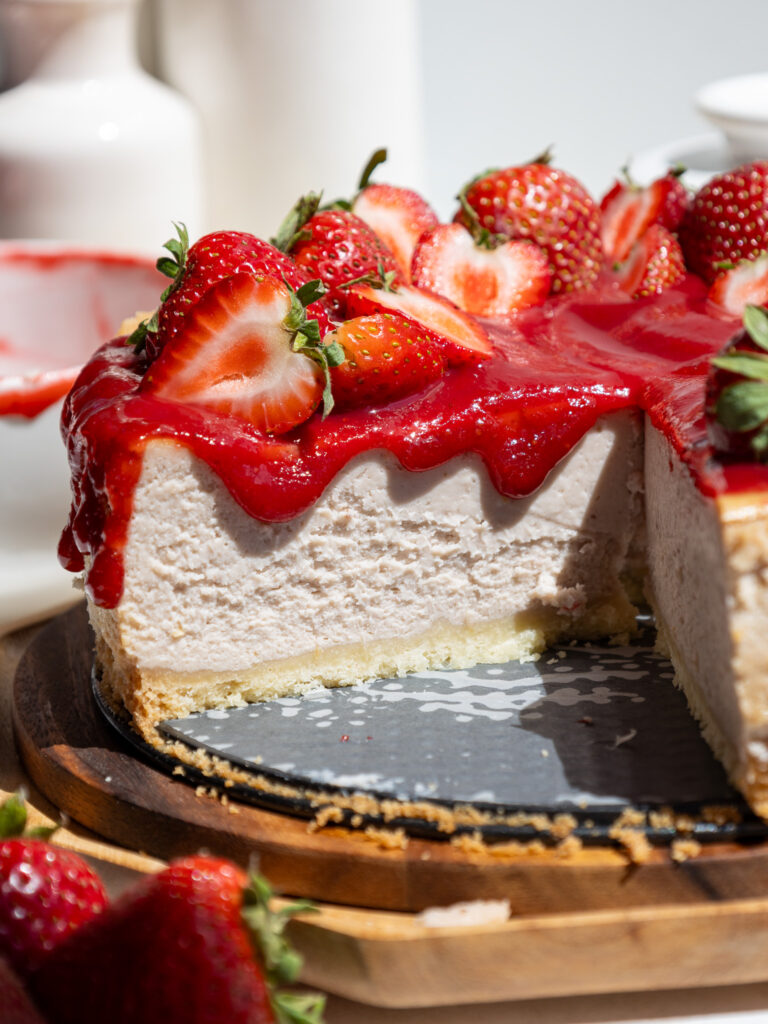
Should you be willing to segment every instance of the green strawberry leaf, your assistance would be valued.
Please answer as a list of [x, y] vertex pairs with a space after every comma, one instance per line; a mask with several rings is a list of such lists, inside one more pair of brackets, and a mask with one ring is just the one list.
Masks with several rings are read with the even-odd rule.
[[32, 839], [49, 840], [58, 829], [59, 825], [51, 826], [39, 826], [32, 828], [26, 828], [27, 814], [23, 792], [19, 792], [7, 798], [0, 806], [0, 839], [21, 837]]
[[[164, 275], [172, 279], [170, 284], [165, 288], [160, 297], [160, 303], [164, 302], [179, 286], [185, 273], [189, 243], [188, 229], [184, 223], [173, 221], [173, 225], [177, 233], [177, 237], [168, 239], [163, 246], [171, 255], [167, 256], [160, 256], [156, 262], [156, 269]], [[145, 348], [147, 335], [158, 331], [159, 307], [150, 317], [140, 323], [127, 339], [127, 344], [132, 345], [138, 353]]]
[[297, 901], [277, 911], [272, 909], [273, 891], [266, 879], [254, 872], [243, 894], [242, 916], [269, 987], [272, 1006], [277, 1024], [321, 1024], [325, 1000], [323, 995], [311, 993], [300, 995], [279, 991], [278, 986], [286, 983], [291, 984], [297, 980], [302, 966], [302, 958], [283, 933], [292, 916], [315, 911], [314, 905], [306, 901]]
[[325, 1007], [325, 996], [318, 994], [305, 994], [277, 993], [272, 1000], [272, 1006], [275, 1016], [276, 1024], [322, 1024], [323, 1014]]
[[717, 400], [716, 407], [717, 420], [727, 429], [736, 432], [746, 432], [758, 428], [768, 420], [768, 388], [763, 382], [751, 380], [734, 384], [724, 388]]
[[187, 254], [189, 247], [189, 236], [185, 223], [173, 221], [177, 234], [177, 238], [172, 238], [166, 241], [163, 247], [171, 253], [171, 257], [160, 256], [156, 264], [157, 269], [166, 276], [171, 277], [173, 282], [164, 290], [161, 296], [161, 302], [165, 300], [179, 285], [186, 269]]
[[768, 355], [764, 356], [737, 350], [711, 359], [712, 366], [756, 380], [768, 381]]
[[27, 813], [23, 797], [19, 792], [7, 798], [0, 807], [0, 838], [11, 838], [22, 836], [26, 827]]
[[751, 446], [761, 461], [768, 459], [768, 425], [766, 425], [750, 440]]
[[126, 340], [126, 344], [133, 345], [137, 352], [143, 350], [146, 344], [146, 338], [149, 333], [157, 333], [159, 324], [158, 320], [159, 308], [148, 319], [142, 320]]
[[758, 346], [764, 350], [768, 351], [768, 310], [761, 306], [750, 305], [745, 308], [743, 318], [744, 326], [752, 339]]
[[318, 300], [326, 293], [327, 289], [323, 282], [319, 278], [305, 283], [296, 292], [296, 296], [303, 306], [307, 306]]
[[330, 367], [339, 365], [346, 359], [343, 350], [335, 341], [327, 345], [323, 344], [317, 319], [307, 319], [305, 307], [326, 293], [325, 285], [319, 280], [313, 280], [302, 285], [297, 291], [283, 278], [291, 298], [291, 305], [288, 313], [282, 322], [291, 335], [291, 346], [294, 351], [302, 354], [313, 360], [321, 369], [324, 379], [323, 398], [323, 418], [331, 412], [334, 406], [330, 374]]
[[283, 253], [290, 253], [299, 242], [311, 238], [311, 230], [304, 227], [319, 209], [322, 193], [311, 192], [304, 196], [300, 197], [283, 220], [279, 227], [276, 235], [269, 242]]

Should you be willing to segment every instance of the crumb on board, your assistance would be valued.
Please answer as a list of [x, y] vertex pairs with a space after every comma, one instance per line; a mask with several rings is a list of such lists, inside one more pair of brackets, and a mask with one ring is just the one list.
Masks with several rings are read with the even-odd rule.
[[510, 919], [511, 907], [508, 899], [498, 900], [478, 900], [462, 902], [442, 907], [428, 907], [415, 916], [415, 922], [428, 928], [461, 927], [503, 923]]
[[613, 744], [613, 748], [616, 749], [621, 746], [632, 741], [637, 735], [637, 729], [631, 728], [628, 732], [616, 736]]
[[635, 864], [644, 864], [650, 859], [652, 848], [645, 834], [637, 829], [615, 825], [609, 831], [609, 836], [617, 842], [627, 854], [631, 862]]
[[694, 840], [690, 839], [676, 839], [672, 842], [670, 855], [672, 860], [678, 863], [682, 863], [699, 855], [701, 851], [701, 844]]

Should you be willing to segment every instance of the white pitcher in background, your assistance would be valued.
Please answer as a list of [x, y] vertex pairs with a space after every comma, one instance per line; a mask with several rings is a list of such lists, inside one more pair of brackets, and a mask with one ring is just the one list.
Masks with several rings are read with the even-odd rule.
[[173, 218], [188, 221], [191, 232], [200, 228], [202, 195], [199, 123], [190, 103], [140, 68], [136, 52], [136, 23], [140, 0], [0, 0], [0, 45], [5, 92], [0, 93], [0, 238], [45, 238], [155, 251], [169, 235]]
[[421, 86], [418, 66], [416, 9], [412, 0], [391, 0], [384, 6], [374, 0], [156, 0], [159, 74], [193, 101], [203, 119], [208, 190], [207, 229], [240, 228], [269, 238], [300, 193], [323, 190], [326, 198], [350, 197], [370, 153], [386, 145], [390, 158], [375, 180], [424, 188], [424, 155]]

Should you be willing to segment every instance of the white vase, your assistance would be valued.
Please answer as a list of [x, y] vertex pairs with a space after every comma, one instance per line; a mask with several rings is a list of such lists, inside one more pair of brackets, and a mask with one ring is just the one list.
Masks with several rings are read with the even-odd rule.
[[155, 0], [158, 12], [157, 46], [161, 76], [193, 101], [203, 120], [207, 180], [210, 184], [206, 229], [239, 228], [267, 237], [274, 233], [293, 202], [304, 192], [323, 190], [327, 200], [352, 196], [368, 156], [381, 145], [389, 148], [389, 160], [373, 180], [424, 189], [424, 139], [417, 35], [418, 23], [415, 0], [302, 0]]
[[0, 95], [0, 237], [61, 239], [155, 252], [172, 232], [172, 220], [184, 220], [193, 234], [200, 226], [202, 198], [199, 120], [187, 100], [143, 71], [136, 56], [136, 31], [139, 0], [0, 0], [0, 39], [7, 90]]

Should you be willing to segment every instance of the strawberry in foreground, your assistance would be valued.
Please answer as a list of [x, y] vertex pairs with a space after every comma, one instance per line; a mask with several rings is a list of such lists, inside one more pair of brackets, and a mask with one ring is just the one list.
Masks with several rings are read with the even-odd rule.
[[736, 264], [745, 259], [754, 260], [768, 249], [768, 161], [756, 161], [714, 177], [695, 195], [680, 228], [680, 239], [688, 268], [711, 284], [718, 275], [724, 263]]
[[497, 317], [543, 303], [552, 288], [548, 257], [538, 246], [528, 241], [507, 241], [492, 249], [476, 244], [470, 232], [461, 225], [456, 223], [436, 227], [421, 236], [413, 257], [413, 281], [416, 286], [442, 295], [466, 312], [481, 316]]
[[5, 1024], [46, 1024], [32, 1003], [20, 980], [5, 960], [0, 956], [0, 1020]]
[[634, 299], [638, 299], [659, 293], [681, 281], [687, 275], [681, 247], [675, 236], [660, 224], [654, 224], [634, 243], [626, 261], [617, 268], [616, 277], [620, 288]]
[[339, 326], [330, 338], [340, 345], [346, 357], [342, 364], [331, 370], [332, 385], [336, 406], [341, 410], [368, 404], [382, 404], [404, 397], [421, 390], [444, 373], [445, 364], [440, 346], [430, 337], [402, 317], [391, 313], [379, 313], [349, 320]]
[[362, 174], [357, 193], [351, 205], [352, 212], [368, 224], [394, 255], [406, 283], [412, 283], [412, 258], [418, 242], [424, 232], [436, 228], [439, 222], [437, 215], [425, 200], [413, 190], [393, 185], [370, 183], [370, 177], [374, 169], [386, 159], [386, 149], [381, 149], [373, 154]]
[[241, 418], [267, 433], [280, 434], [307, 420], [323, 400], [326, 414], [333, 406], [328, 369], [344, 357], [339, 348], [321, 343], [331, 326], [322, 307], [312, 321], [306, 314], [324, 291], [317, 281], [304, 284], [296, 291], [279, 278], [237, 273], [213, 285], [191, 311], [147, 371], [140, 390], [166, 400], [188, 403]]
[[583, 186], [573, 177], [550, 166], [550, 154], [546, 153], [529, 164], [485, 172], [467, 184], [458, 195], [461, 207], [454, 219], [468, 228], [476, 238], [479, 229], [503, 239], [527, 239], [537, 244], [547, 255], [552, 275], [552, 291], [556, 293], [589, 288], [595, 283], [603, 262], [599, 209]]
[[85, 861], [77, 855], [49, 844], [50, 829], [25, 834], [26, 813], [22, 800], [11, 796], [0, 809], [0, 851], [0, 953], [21, 978], [27, 978], [55, 948], [85, 923], [102, 912], [106, 904], [106, 897], [102, 883]]
[[631, 248], [653, 224], [658, 223], [673, 233], [679, 228], [688, 205], [688, 194], [680, 179], [684, 169], [678, 167], [645, 187], [641, 187], [632, 182], [625, 171], [625, 181], [617, 181], [601, 201], [601, 237], [606, 256], [613, 261], [622, 262], [628, 258]]
[[707, 413], [710, 438], [718, 451], [748, 460], [768, 461], [768, 311], [758, 306], [748, 306], [744, 313], [744, 326], [729, 343], [725, 350], [711, 360], [711, 368], [707, 384]]
[[741, 318], [748, 305], [765, 305], [768, 301], [768, 253], [764, 253], [751, 260], [742, 260], [737, 264], [724, 267], [713, 283], [708, 294], [709, 299], [724, 312], [732, 316]]
[[[177, 236], [164, 244], [169, 254], [156, 261], [158, 269], [173, 280], [161, 297], [161, 305], [155, 314], [138, 329], [130, 339], [132, 344], [146, 347], [148, 360], [153, 360], [184, 326], [187, 315], [216, 283], [237, 273], [276, 277], [285, 281], [296, 291], [310, 279], [286, 256], [268, 243], [246, 232], [220, 231], [204, 235], [190, 247], [187, 231], [183, 224], [176, 224]], [[322, 305], [317, 301], [310, 311], [310, 316], [319, 317], [323, 315]]]
[[348, 310], [352, 316], [363, 316], [376, 313], [397, 313], [434, 340], [441, 350], [446, 364], [450, 366], [460, 366], [478, 362], [492, 355], [493, 347], [486, 333], [481, 326], [447, 300], [412, 286], [401, 285], [393, 286], [389, 280], [378, 278], [373, 284], [362, 282], [352, 285], [346, 290]]
[[49, 956], [32, 980], [33, 993], [52, 1024], [289, 1024], [320, 1024], [323, 997], [288, 995], [276, 987], [294, 981], [302, 963], [282, 934], [290, 915], [312, 909], [301, 903], [276, 913], [270, 909], [271, 890], [257, 875], [250, 879], [232, 863], [218, 858], [193, 856], [175, 862], [158, 874], [144, 880]]

